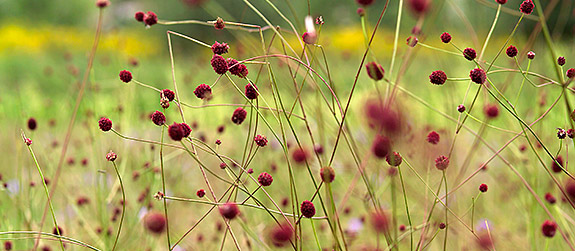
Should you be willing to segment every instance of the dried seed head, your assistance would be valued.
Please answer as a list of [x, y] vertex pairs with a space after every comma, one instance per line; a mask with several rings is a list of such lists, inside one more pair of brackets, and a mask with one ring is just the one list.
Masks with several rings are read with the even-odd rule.
[[515, 46], [511, 45], [506, 49], [506, 52], [507, 56], [511, 58], [515, 57], [518, 53], [518, 50]]
[[215, 42], [211, 47], [212, 52], [215, 54], [220, 55], [224, 54], [228, 52], [229, 46], [227, 43], [220, 43], [217, 41], [215, 41]]
[[437, 71], [432, 72], [430, 76], [429, 77], [431, 83], [437, 85], [442, 85], [446, 82], [447, 78], [446, 73], [440, 70], [435, 70]]
[[99, 126], [101, 130], [105, 132], [111, 130], [112, 126], [112, 121], [110, 119], [103, 117], [99, 120]]
[[465, 50], [464, 48], [463, 54], [466, 59], [470, 61], [472, 61], [476, 58], [477, 54], [475, 50], [472, 48], [466, 48]]
[[303, 201], [300, 208], [301, 210], [302, 215], [307, 218], [312, 218], [315, 214], [316, 213], [314, 205], [311, 201], [308, 200], [304, 200], [306, 201]]
[[245, 119], [247, 115], [247, 113], [244, 108], [239, 107], [234, 110], [234, 111], [231, 119], [234, 124], [240, 125]]
[[450, 42], [452, 38], [450, 34], [448, 32], [444, 32], [440, 37], [442, 42], [444, 43], [448, 43]]
[[534, 8], [534, 2], [533, 4], [532, 0], [525, 0], [520, 6], [520, 11], [525, 14], [528, 15], [532, 13]]
[[474, 68], [476, 69], [471, 70], [469, 75], [471, 80], [476, 83], [478, 84], [482, 84], [485, 82], [486, 78], [486, 74], [484, 70], [479, 68]]
[[435, 161], [435, 167], [440, 170], [445, 170], [449, 165], [449, 160], [446, 156], [442, 155], [438, 157], [437, 157]]
[[383, 79], [385, 71], [384, 71], [383, 67], [375, 62], [370, 62], [366, 64], [366, 68], [368, 76], [372, 79], [378, 81], [382, 79]]
[[258, 177], [258, 181], [261, 186], [270, 186], [273, 181], [273, 177], [268, 173], [266, 172], [262, 172]]
[[440, 135], [437, 132], [434, 131], [430, 132], [427, 136], [427, 141], [432, 144], [434, 144], [434, 145], [438, 143], [440, 139]]
[[166, 121], [166, 118], [164, 114], [163, 113], [159, 111], [155, 111], [151, 116], [151, 119], [153, 123], [159, 126], [163, 126]]

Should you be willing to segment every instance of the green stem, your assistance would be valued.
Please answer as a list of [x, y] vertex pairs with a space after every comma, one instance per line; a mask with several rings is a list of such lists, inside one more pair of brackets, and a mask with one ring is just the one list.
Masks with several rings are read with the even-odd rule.
[[125, 191], [122, 179], [117, 167], [115, 161], [112, 161], [114, 168], [119, 180], [120, 185], [122, 192], [122, 197], [123, 201], [122, 206], [122, 212], [120, 221], [117, 234], [116, 236], [112, 250], [113, 251], [114, 251], [117, 245], [120, 235], [124, 219], [126, 203]]

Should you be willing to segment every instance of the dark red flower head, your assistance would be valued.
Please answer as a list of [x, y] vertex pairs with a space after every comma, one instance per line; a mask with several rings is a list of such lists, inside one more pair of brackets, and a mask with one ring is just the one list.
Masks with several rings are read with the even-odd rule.
[[220, 43], [216, 41], [215, 42], [211, 47], [212, 52], [215, 54], [221, 55], [227, 53], [229, 48], [229, 45], [226, 43]]
[[211, 97], [212, 91], [210, 86], [206, 84], [199, 84], [194, 91], [194, 95], [195, 94], [197, 98], [203, 99], [208, 98], [208, 99]]
[[315, 32], [304, 32], [302, 35], [302, 39], [304, 43], [309, 44], [315, 44], [317, 41], [317, 33]]
[[228, 58], [227, 60], [227, 64], [229, 68], [230, 73], [237, 76], [241, 78], [243, 78], [247, 76], [249, 71], [248, 71], [247, 67], [243, 64], [238, 64], [238, 61], [232, 58]]
[[113, 151], [109, 151], [111, 152], [107, 153], [106, 158], [107, 161], [115, 161], [117, 158], [117, 153], [116, 155]]
[[369, 124], [374, 130], [378, 132], [383, 130], [389, 135], [402, 135], [401, 133], [404, 123], [401, 114], [399, 113], [400, 109], [398, 109], [390, 105], [387, 105], [386, 102], [382, 102], [379, 100], [376, 99], [372, 100], [367, 100], [365, 107], [365, 114], [368, 120]]
[[308, 155], [307, 151], [303, 149], [298, 147], [292, 153], [292, 157], [295, 162], [301, 164], [305, 162], [308, 156]]
[[553, 204], [557, 203], [556, 202], [556, 198], [550, 193], [546, 193], [545, 195], [545, 199], [548, 203]]
[[434, 145], [438, 143], [440, 139], [440, 135], [437, 132], [434, 131], [430, 132], [427, 136], [427, 141], [432, 144], [434, 144]]
[[370, 62], [366, 64], [366, 68], [368, 76], [372, 79], [378, 81], [382, 79], [383, 79], [385, 71], [384, 71], [383, 67], [375, 62]]
[[482, 84], [485, 82], [486, 78], [486, 74], [484, 70], [479, 68], [474, 68], [476, 69], [471, 70], [469, 75], [472, 81], [478, 84]]
[[506, 49], [506, 52], [507, 56], [511, 58], [515, 57], [518, 53], [518, 50], [515, 46], [511, 45]]
[[112, 126], [112, 121], [110, 119], [103, 117], [99, 120], [99, 126], [101, 130], [105, 132], [111, 130]]
[[532, 13], [534, 8], [534, 2], [533, 4], [532, 0], [525, 0], [520, 6], [520, 11], [525, 14], [528, 15]]
[[224, 74], [227, 72], [228, 68], [228, 66], [226, 60], [222, 56], [215, 54], [214, 54], [211, 60], [211, 64], [214, 70], [217, 74]]
[[166, 219], [164, 215], [160, 213], [153, 212], [149, 212], [144, 218], [144, 225], [148, 231], [149, 231], [155, 234], [161, 234], [165, 229], [166, 223]]
[[560, 128], [557, 128], [558, 132], [557, 130], [557, 137], [560, 139], [565, 139], [567, 135], [567, 133], [564, 129]]
[[356, 0], [357, 4], [365, 6], [368, 6], [374, 3], [374, 0]]
[[109, 0], [97, 0], [96, 2], [96, 6], [100, 8], [104, 8], [108, 6], [110, 4]]
[[374, 140], [372, 146], [372, 151], [375, 156], [379, 158], [385, 158], [389, 153], [391, 149], [391, 142], [388, 137], [381, 135], [377, 135]]
[[412, 11], [417, 15], [421, 15], [426, 13], [429, 8], [431, 1], [429, 0], [409, 0], [408, 3], [409, 6]]
[[560, 66], [563, 66], [566, 62], [565, 58], [562, 56], [558, 58], [557, 61]]
[[444, 32], [440, 37], [442, 42], [444, 43], [448, 43], [450, 42], [452, 38], [450, 34], [448, 32]]
[[143, 22], [145, 14], [143, 12], [139, 11], [137, 13], [136, 11], [134, 18], [135, 16], [135, 19], [139, 22]]
[[572, 68], [568, 69], [566, 74], [567, 78], [575, 78], [575, 68]]
[[250, 82], [245, 87], [245, 94], [248, 99], [252, 100], [257, 98], [258, 96], [257, 86], [254, 83]]
[[171, 102], [172, 101], [175, 99], [175, 93], [171, 90], [167, 89], [163, 89], [161, 93], [161, 97], [163, 97], [167, 98], [167, 100]]
[[163, 125], [166, 121], [166, 117], [165, 116], [162, 112], [158, 111], [155, 111], [151, 116], [151, 121], [152, 119], [153, 123], [159, 126]]
[[484, 107], [484, 111], [487, 117], [490, 118], [496, 118], [498, 116], [499, 112], [498, 106], [494, 104], [488, 104]]
[[458, 112], [463, 113], [466, 109], [466, 108], [463, 104], [459, 104], [457, 108]]
[[145, 16], [143, 21], [147, 26], [151, 26], [157, 23], [158, 19], [157, 15], [153, 12], [152, 11], [148, 11]]
[[12, 250], [12, 242], [10, 241], [5, 241], [4, 244], [4, 249], [7, 250], [7, 251]]
[[484, 183], [480, 185], [479, 188], [480, 192], [485, 193], [488, 189], [488, 188], [487, 184], [484, 184]]
[[390, 222], [386, 213], [380, 210], [376, 210], [376, 211], [371, 213], [370, 218], [371, 223], [375, 231], [379, 233], [385, 233], [389, 231], [390, 223], [392, 222]]
[[199, 189], [198, 191], [197, 189], [196, 195], [200, 198], [204, 197], [205, 195], [205, 190], [203, 189]]
[[439, 229], [443, 229], [442, 230], [446, 228], [446, 224], [443, 222], [442, 221], [439, 225]]
[[332, 183], [335, 178], [335, 173], [334, 169], [330, 166], [328, 166], [320, 169], [320, 175], [323, 182], [328, 183]]
[[[564, 166], [564, 162], [562, 156], [560, 155], [555, 158], [556, 162], [554, 161], [552, 161], [552, 168], [553, 172], [557, 173], [562, 172], [562, 167]], [[557, 164], [558, 163], [560, 164]]]
[[532, 51], [529, 51], [527, 54], [528, 59], [532, 60], [533, 58], [534, 60], [535, 55], [536, 54]]
[[386, 162], [391, 166], [395, 166], [395, 167], [399, 166], [402, 162], [402, 158], [400, 154], [396, 152], [394, 152], [392, 153], [387, 155], [386, 158]]
[[502, 4], [504, 4], [508, 1], [506, 0], [496, 0], [497, 3]]
[[132, 80], [132, 76], [131, 72], [126, 70], [122, 70], [121, 72], [120, 70], [119, 76], [121, 80], [122, 81], [126, 83], [128, 83]]
[[409, 36], [406, 40], [406, 44], [411, 47], [415, 47], [416, 46], [418, 42], [418, 38], [414, 36]]
[[435, 167], [440, 170], [445, 170], [449, 165], [449, 160], [446, 156], [442, 155], [437, 158], [436, 157], [435, 163]]
[[307, 218], [312, 218], [315, 214], [316, 213], [314, 205], [311, 201], [308, 200], [304, 200], [306, 201], [303, 201], [300, 208], [301, 210], [302, 215]]
[[270, 186], [273, 181], [273, 177], [268, 173], [266, 172], [262, 172], [258, 177], [258, 181], [261, 186]]
[[168, 131], [168, 133], [171, 139], [176, 141], [180, 141], [184, 138], [188, 137], [189, 136], [191, 132], [191, 128], [185, 123], [178, 123], [174, 122], [173, 124], [169, 126]]
[[33, 131], [34, 130], [37, 128], [37, 122], [35, 118], [29, 118], [28, 122], [27, 123], [29, 129]]
[[466, 59], [470, 61], [473, 61], [477, 56], [477, 55], [476, 51], [472, 48], [466, 48], [465, 50], [464, 48], [463, 54]]
[[239, 208], [236, 203], [228, 202], [219, 207], [219, 211], [222, 216], [227, 219], [231, 220], [233, 219], [240, 213]]
[[446, 73], [440, 70], [435, 70], [437, 71], [432, 72], [430, 76], [429, 77], [431, 83], [437, 85], [442, 85], [446, 82], [447, 78]]
[[293, 234], [293, 232], [290, 227], [286, 224], [281, 224], [283, 225], [276, 225], [270, 232], [270, 239], [274, 246], [278, 247], [282, 247], [289, 243], [292, 238]]
[[63, 229], [59, 226], [57, 226], [53, 228], [53, 232], [51, 232], [55, 235], [58, 235], [63, 236], [64, 234]]
[[225, 25], [224, 20], [222, 18], [218, 17], [215, 22], [214, 24], [214, 28], [218, 30], [220, 30], [224, 29]]
[[234, 111], [231, 119], [234, 124], [240, 125], [245, 119], [247, 115], [247, 113], [244, 108], [239, 107], [234, 110]]
[[364, 8], [359, 7], [356, 11], [357, 13], [360, 17], [365, 16], [365, 12]]
[[261, 135], [256, 135], [254, 138], [255, 143], [259, 146], [262, 147], [266, 146], [268, 142], [267, 138], [265, 136]]
[[550, 238], [554, 236], [556, 232], [558, 226], [555, 222], [548, 220], [546, 220], [542, 225], [542, 232], [545, 237], [549, 237]]

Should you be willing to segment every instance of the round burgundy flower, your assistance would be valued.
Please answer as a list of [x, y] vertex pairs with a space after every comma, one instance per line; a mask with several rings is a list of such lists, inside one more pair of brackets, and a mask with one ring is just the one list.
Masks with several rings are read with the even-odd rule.
[[163, 113], [159, 111], [155, 111], [151, 116], [151, 121], [152, 119], [153, 123], [159, 126], [161, 126], [166, 122], [166, 118], [164, 114]]
[[496, 0], [497, 3], [502, 4], [504, 4], [508, 1], [506, 0]]
[[196, 195], [200, 198], [204, 197], [205, 195], [205, 190], [203, 189], [199, 189], [198, 191], [197, 189]]
[[388, 154], [386, 157], [386, 162], [391, 166], [399, 166], [402, 162], [402, 158], [400, 154], [396, 152], [391, 153], [393, 154]]
[[434, 144], [434, 145], [438, 143], [440, 139], [440, 135], [437, 132], [434, 131], [430, 132], [427, 136], [427, 141], [432, 144]]
[[527, 54], [528, 59], [532, 60], [533, 58], [534, 60], [535, 55], [536, 54], [532, 51], [529, 51]]
[[556, 232], [558, 226], [555, 222], [548, 220], [546, 220], [542, 225], [542, 232], [545, 237], [549, 237], [550, 238], [554, 236]]
[[412, 48], [416, 46], [418, 42], [418, 38], [414, 36], [409, 36], [406, 40], [406, 44], [411, 47], [412, 47]]
[[556, 162], [554, 161], [552, 161], [552, 168], [553, 172], [557, 173], [562, 172], [562, 166], [564, 166], [564, 162], [563, 159], [561, 155], [560, 155], [555, 158]]
[[268, 142], [267, 138], [265, 136], [261, 135], [256, 135], [254, 138], [255, 143], [259, 146], [262, 147], [266, 146]]
[[375, 156], [379, 158], [384, 158], [387, 156], [391, 149], [391, 142], [388, 137], [381, 135], [377, 135], [374, 140], [372, 146], [372, 151]]
[[313, 32], [304, 32], [302, 35], [302, 39], [305, 44], [315, 44], [317, 41], [317, 33]]
[[520, 11], [525, 14], [528, 15], [532, 13], [534, 8], [534, 3], [530, 0], [525, 0], [520, 6]]
[[27, 139], [24, 139], [25, 144], [28, 146], [30, 146], [32, 144], [32, 140], [29, 138], [25, 138]]
[[356, 11], [357, 13], [360, 17], [365, 16], [365, 12], [364, 8], [359, 7]]
[[360, 5], [367, 6], [371, 5], [372, 3], [373, 5], [374, 0], [356, 0], [356, 3]]
[[240, 213], [239, 208], [236, 203], [228, 202], [219, 207], [219, 211], [222, 216], [227, 219], [231, 220], [233, 219]]
[[459, 104], [457, 108], [458, 112], [463, 113], [466, 109], [466, 108], [463, 104]]
[[268, 173], [266, 172], [262, 172], [258, 177], [258, 181], [261, 186], [270, 186], [273, 181], [273, 177]]
[[447, 78], [446, 73], [440, 70], [435, 70], [437, 71], [432, 72], [430, 76], [429, 77], [431, 83], [437, 85], [442, 85], [446, 82]]
[[253, 172], [253, 168], [250, 168], [245, 171], [249, 174], [253, 174], [254, 170]]
[[11, 250], [12, 250], [12, 242], [10, 241], [5, 241], [4, 244], [4, 249], [8, 251]]
[[507, 56], [511, 58], [515, 57], [518, 53], [518, 50], [515, 46], [511, 45], [506, 49], [506, 52]]
[[566, 62], [565, 58], [562, 56], [558, 58], [557, 61], [560, 66], [563, 66]]
[[222, 56], [215, 54], [214, 54], [211, 60], [211, 64], [214, 70], [217, 74], [224, 74], [227, 72], [228, 68], [227, 62], [226, 61]]
[[59, 226], [57, 226], [53, 228], [53, 232], [51, 232], [55, 235], [58, 235], [63, 236], [64, 234], [63, 229]]
[[380, 210], [374, 211], [376, 212], [371, 213], [370, 218], [371, 223], [376, 232], [381, 233], [385, 233], [389, 231], [389, 227], [391, 222], [389, 220], [387, 214]]
[[137, 13], [136, 11], [134, 18], [135, 16], [135, 19], [139, 22], [143, 22], [145, 14], [143, 12], [139, 11]]
[[184, 123], [181, 123], [179, 124], [181, 129], [183, 133], [184, 134], [182, 134], [184, 138], [188, 137], [191, 133], [192, 130], [188, 124]]
[[238, 61], [232, 58], [228, 58], [227, 60], [227, 64], [229, 68], [230, 73], [239, 77], [242, 78], [246, 77], [248, 75], [248, 71], [246, 66], [243, 64], [238, 64]]
[[110, 119], [103, 117], [99, 120], [99, 126], [101, 130], [105, 132], [111, 130], [112, 126], [112, 121]]
[[245, 119], [247, 115], [247, 113], [244, 108], [238, 107], [238, 109], [237, 107], [233, 113], [232, 118], [231, 117], [232, 122], [238, 125], [240, 125]]
[[96, 6], [100, 8], [104, 8], [108, 6], [110, 4], [109, 0], [97, 0], [96, 5]]
[[303, 216], [307, 218], [310, 218], [314, 216], [316, 212], [315, 209], [314, 205], [311, 201], [307, 200], [303, 201], [300, 208]]
[[273, 228], [270, 232], [270, 239], [274, 246], [278, 247], [282, 247], [289, 243], [292, 238], [293, 234], [293, 232], [287, 224], [281, 224], [283, 225], [278, 225]]
[[440, 37], [442, 42], [444, 43], [448, 43], [450, 42], [452, 38], [450, 34], [448, 32], [444, 32]]
[[247, 98], [252, 100], [257, 98], [258, 96], [257, 87], [254, 83], [250, 82], [245, 87], [245, 94]]
[[469, 75], [472, 81], [478, 84], [482, 84], [485, 82], [486, 78], [486, 74], [484, 70], [479, 68], [474, 68], [476, 69], [471, 70]]
[[218, 138], [215, 142], [216, 145], [221, 145], [221, 140], [219, 139]]
[[165, 89], [161, 91], [161, 97], [164, 97], [168, 99], [168, 101], [173, 101], [175, 98], [175, 94], [172, 90], [166, 89]]
[[575, 136], [575, 130], [573, 129], [568, 129], [566, 132], [568, 137], [570, 138], [574, 138]]
[[378, 81], [382, 79], [383, 79], [385, 71], [384, 71], [383, 67], [375, 62], [370, 62], [366, 64], [366, 68], [368, 76], [372, 79]]
[[566, 74], [567, 78], [575, 78], [575, 68], [572, 68], [568, 69]]
[[323, 146], [320, 144], [316, 144], [314, 147], [314, 152], [318, 154], [323, 154], [324, 150]]
[[214, 28], [218, 30], [220, 30], [224, 29], [225, 25], [224, 20], [222, 18], [218, 17], [215, 22], [214, 24]]
[[436, 157], [435, 163], [435, 167], [440, 170], [445, 170], [449, 165], [449, 160], [446, 156], [442, 155], [437, 158]]
[[301, 164], [305, 162], [308, 156], [308, 153], [304, 149], [297, 147], [292, 153], [292, 157], [295, 162]]
[[206, 84], [200, 84], [199, 87], [198, 85], [194, 91], [195, 96], [196, 94], [196, 97], [202, 99], [211, 97], [212, 91], [210, 86]]
[[442, 221], [439, 225], [439, 229], [443, 229], [442, 230], [446, 228], [446, 224], [443, 222]]
[[28, 122], [27, 123], [29, 129], [33, 131], [34, 130], [37, 128], [37, 122], [35, 118], [29, 118]]
[[557, 133], [557, 137], [560, 139], [565, 139], [567, 135], [566, 131], [564, 129], [558, 128], [556, 129], [558, 129]]
[[107, 153], [106, 158], [107, 161], [115, 161], [117, 158], [117, 153], [116, 155], [113, 151], [109, 151], [111, 152]]
[[149, 231], [155, 234], [161, 234], [165, 229], [166, 223], [166, 219], [164, 215], [160, 213], [154, 212], [149, 212], [144, 218], [144, 225], [148, 231]]
[[226, 43], [220, 43], [216, 41], [215, 42], [211, 47], [212, 52], [215, 54], [221, 55], [227, 53], [229, 48], [229, 45]]
[[470, 61], [473, 61], [477, 56], [477, 55], [476, 51], [472, 48], [466, 48], [465, 50], [464, 48], [463, 54], [466, 59]]
[[169, 126], [168, 131], [168, 133], [171, 139], [177, 141], [181, 141], [184, 137], [184, 130], [183, 130], [181, 125], [175, 122], [173, 124]]
[[545, 195], [545, 199], [548, 203], [553, 204], [557, 203], [556, 202], [556, 198], [550, 193], [546, 193]]
[[409, 6], [412, 11], [417, 15], [421, 15], [426, 13], [429, 8], [431, 0], [409, 0], [408, 3]]
[[499, 112], [499, 110], [497, 106], [493, 104], [488, 104], [484, 107], [484, 111], [487, 117], [490, 118], [496, 118], [498, 116]]
[[145, 16], [144, 18], [144, 22], [147, 26], [151, 26], [157, 23], [158, 19], [157, 15], [153, 12], [152, 11], [148, 11]]
[[484, 183], [479, 186], [479, 191], [483, 193], [485, 193], [488, 189], [488, 188], [487, 184], [484, 184]]
[[126, 83], [128, 83], [132, 80], [132, 76], [131, 72], [126, 70], [121, 70], [119, 74], [120, 80]]
[[320, 175], [323, 182], [328, 183], [332, 183], [335, 178], [335, 172], [333, 168], [329, 166], [328, 166], [320, 169]]

